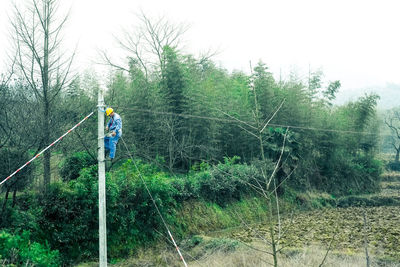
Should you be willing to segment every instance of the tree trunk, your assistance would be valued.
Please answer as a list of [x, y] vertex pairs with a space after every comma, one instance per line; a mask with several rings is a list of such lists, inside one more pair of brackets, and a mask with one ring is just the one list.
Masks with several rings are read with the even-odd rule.
[[2, 214], [4, 213], [6, 206], [6, 204], [7, 202], [10, 189], [10, 187], [7, 187], [7, 189], [4, 200], [2, 208]]
[[277, 190], [277, 194], [280, 196], [282, 196], [284, 193], [284, 186], [283, 188], [282, 183], [285, 177], [287, 176], [284, 170], [283, 171], [283, 165], [282, 161], [279, 161], [278, 170], [276, 175], [277, 181], [277, 186], [278, 186]]
[[[45, 146], [49, 145], [50, 139], [49, 119], [50, 109], [49, 96], [48, 94], [50, 89], [49, 86], [49, 25], [50, 21], [49, 12], [49, 7], [50, 7], [47, 3], [44, 7], [44, 34], [43, 69], [43, 73], [42, 71], [43, 79], [43, 102], [44, 106], [43, 137], [44, 144]], [[51, 152], [49, 148], [44, 154], [44, 160], [43, 164], [44, 170], [44, 192], [47, 193], [51, 178], [50, 168], [50, 164]]]
[[12, 208], [14, 208], [16, 204], [16, 195], [17, 189], [15, 188], [13, 192], [13, 194], [12, 201], [13, 199], [12, 204]]
[[173, 171], [173, 167], [174, 163], [173, 158], [174, 151], [173, 150], [173, 139], [172, 134], [173, 134], [171, 131], [171, 136], [170, 136], [168, 152], [169, 152], [169, 169], [171, 173]]
[[272, 206], [272, 202], [271, 198], [268, 199], [269, 209], [268, 214], [269, 232], [271, 240], [271, 248], [272, 250], [271, 255], [272, 253], [274, 263], [273, 266], [276, 267], [278, 266], [278, 260], [277, 255], [278, 251], [277, 250], [277, 245], [275, 237], [275, 233], [273, 217], [272, 210], [273, 210]]
[[[51, 178], [50, 167], [50, 162], [51, 154], [50, 149], [49, 149], [45, 151], [44, 156], [43, 164], [44, 172], [44, 192], [47, 193]], [[48, 117], [49, 111], [48, 103], [46, 103], [45, 106], [44, 116], [43, 129], [43, 136], [44, 146], [45, 146], [49, 145], [50, 139], [49, 121]]]
[[396, 153], [395, 160], [396, 163], [399, 163], [400, 147], [399, 149], [396, 149]]

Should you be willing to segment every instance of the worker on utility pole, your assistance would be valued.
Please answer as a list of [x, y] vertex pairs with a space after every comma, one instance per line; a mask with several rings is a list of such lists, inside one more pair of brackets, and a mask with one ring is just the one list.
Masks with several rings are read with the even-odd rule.
[[106, 109], [106, 115], [110, 117], [109, 121], [106, 127], [106, 131], [110, 132], [105, 136], [104, 140], [105, 144], [105, 154], [109, 153], [109, 157], [112, 161], [115, 157], [116, 147], [119, 139], [122, 135], [122, 121], [120, 115], [116, 114], [113, 109], [109, 107], [109, 108]]

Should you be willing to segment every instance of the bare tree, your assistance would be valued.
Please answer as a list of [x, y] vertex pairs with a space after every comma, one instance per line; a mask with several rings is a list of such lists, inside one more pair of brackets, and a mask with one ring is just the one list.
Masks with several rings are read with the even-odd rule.
[[[264, 242], [270, 249], [269, 251], [265, 250], [260, 250], [250, 245], [245, 244], [253, 249], [261, 251], [273, 257], [273, 263], [268, 263], [273, 266], [278, 266], [278, 255], [286, 247], [280, 243], [284, 234], [284, 229], [282, 229], [281, 218], [279, 203], [279, 192], [285, 182], [292, 175], [296, 168], [295, 166], [287, 175], [283, 169], [284, 154], [291, 150], [286, 146], [289, 142], [289, 136], [291, 133], [288, 127], [284, 132], [279, 150], [274, 157], [274, 166], [272, 172], [269, 166], [270, 162], [266, 156], [266, 152], [264, 148], [269, 140], [268, 134], [266, 130], [268, 125], [275, 117], [285, 103], [285, 99], [282, 100], [269, 117], [265, 118], [261, 111], [258, 93], [253, 80], [250, 80], [250, 90], [253, 94], [254, 106], [252, 110], [254, 125], [249, 124], [234, 117], [222, 111], [227, 116], [237, 121], [240, 128], [255, 138], [258, 142], [259, 146], [260, 164], [257, 164], [263, 179], [254, 178], [253, 184], [249, 183], [247, 184], [264, 198], [268, 207], [266, 222], [268, 226], [268, 231], [269, 237], [264, 237], [264, 234], [258, 232], [253, 228], [249, 227], [242, 219], [242, 222]], [[251, 62], [250, 69], [252, 70]], [[252, 73], [252, 78], [255, 76]]]
[[[271, 247], [271, 251], [263, 251], [273, 257], [273, 266], [278, 266], [278, 255], [283, 249], [278, 247], [281, 239], [281, 227], [279, 203], [278, 190], [282, 185], [283, 182], [290, 177], [291, 173], [285, 177], [282, 181], [277, 181], [276, 176], [278, 170], [282, 169], [282, 157], [284, 153], [289, 129], [286, 130], [284, 135], [280, 152], [272, 173], [268, 176], [268, 168], [267, 164], [268, 162], [265, 156], [264, 145], [265, 147], [265, 136], [264, 131], [273, 118], [274, 118], [284, 104], [285, 98], [275, 110], [273, 114], [265, 120], [262, 116], [258, 100], [257, 92], [252, 81], [250, 85], [253, 94], [254, 104], [254, 109], [252, 112], [256, 126], [245, 124], [247, 126], [251, 126], [249, 130], [239, 124], [237, 125], [249, 134], [257, 139], [259, 143], [261, 164], [260, 167], [260, 171], [263, 177], [263, 181], [255, 180], [256, 185], [252, 185], [253, 189], [264, 197], [269, 208], [267, 215], [267, 223], [269, 227], [269, 240], [263, 238], [261, 234], [257, 234], [267, 245]], [[243, 124], [243, 122], [225, 113], [225, 114]], [[275, 230], [276, 225], [278, 229], [277, 236]], [[274, 208], [274, 200], [276, 206]]]
[[4, 73], [0, 74], [0, 114], [2, 118], [6, 118], [0, 122], [0, 148], [6, 145], [11, 136], [11, 126], [8, 120], [8, 112], [9, 108], [12, 104], [10, 100], [10, 83], [12, 76], [13, 78], [15, 63], [15, 56], [12, 59], [11, 67], [8, 71], [8, 73]]
[[[69, 56], [65, 56], [65, 51], [61, 51], [62, 37], [62, 31], [69, 15], [60, 16], [58, 10], [59, 4], [59, 0], [26, 0], [23, 7], [14, 4], [14, 15], [11, 21], [12, 29], [12, 35], [17, 56], [16, 61], [16, 65], [17, 69], [33, 93], [41, 109], [41, 123], [42, 133], [39, 142], [44, 146], [49, 144], [51, 136], [51, 123], [52, 108], [55, 104], [57, 97], [63, 89], [70, 81], [72, 77], [70, 71], [75, 52]], [[45, 191], [51, 180], [50, 163], [51, 151], [47, 150], [44, 155], [44, 183]]]
[[138, 16], [141, 23], [136, 32], [136, 36], [131, 34], [125, 30], [124, 35], [122, 39], [117, 38], [117, 41], [123, 49], [131, 53], [132, 57], [138, 61], [147, 75], [149, 68], [155, 68], [159, 67], [162, 71], [165, 66], [165, 59], [163, 53], [165, 47], [170, 47], [174, 49], [178, 49], [182, 42], [182, 37], [188, 29], [188, 26], [184, 24], [173, 24], [164, 17], [153, 20], [141, 12]]
[[128, 53], [127, 57], [129, 61], [127, 66], [115, 63], [105, 51], [100, 51], [104, 63], [122, 71], [129, 71], [131, 64], [139, 65], [145, 74], [146, 79], [152, 70], [160, 70], [162, 71], [165, 65], [165, 59], [163, 53], [165, 47], [169, 47], [178, 50], [182, 47], [182, 38], [184, 34], [189, 28], [189, 26], [185, 24], [174, 24], [164, 17], [162, 17], [155, 19], [150, 18], [142, 12], [136, 15], [140, 22], [139, 25], [131, 29], [123, 29], [122, 36], [115, 36], [116, 41], [122, 50]]
[[11, 136], [11, 128], [7, 118], [8, 117], [8, 98], [9, 92], [8, 84], [3, 80], [4, 76], [3, 76], [1, 81], [0, 82], [0, 96], [1, 94], [0, 103], [0, 114], [2, 118], [6, 118], [0, 122], [0, 148], [2, 148], [8, 141]]
[[[257, 126], [249, 130], [239, 125], [244, 130], [258, 140], [260, 145], [260, 152], [261, 162], [260, 171], [264, 180], [259, 180], [254, 177], [255, 184], [247, 184], [250, 186], [259, 194], [264, 197], [265, 200], [269, 209], [267, 215], [266, 221], [268, 225], [269, 237], [268, 239], [263, 237], [263, 235], [250, 227], [242, 220], [242, 222], [262, 240], [265, 244], [271, 248], [270, 252], [263, 250], [266, 254], [271, 255], [273, 259], [273, 263], [269, 263], [273, 266], [278, 267], [278, 255], [284, 247], [279, 245], [282, 238], [282, 231], [280, 214], [278, 190], [286, 180], [290, 177], [294, 170], [290, 173], [278, 184], [277, 183], [276, 175], [279, 169], [283, 168], [282, 165], [282, 157], [284, 153], [289, 129], [285, 132], [279, 156], [277, 162], [275, 162], [273, 171], [269, 176], [268, 173], [267, 160], [265, 156], [264, 147], [265, 143], [263, 135], [263, 131], [269, 123], [275, 116], [281, 108], [285, 101], [283, 100], [272, 116], [268, 120], [266, 123], [262, 123], [261, 117], [259, 113], [257, 98], [255, 91], [254, 101], [255, 99], [255, 109], [253, 113]], [[250, 248], [259, 250], [249, 245], [248, 245]], [[277, 234], [275, 228], [275, 227], [277, 227]]]

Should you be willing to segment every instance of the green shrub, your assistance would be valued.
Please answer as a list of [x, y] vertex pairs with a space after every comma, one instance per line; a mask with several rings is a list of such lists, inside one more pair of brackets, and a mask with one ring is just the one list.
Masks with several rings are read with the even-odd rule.
[[257, 181], [262, 183], [262, 178], [259, 170], [255, 167], [251, 165], [241, 164], [235, 164], [236, 158], [230, 159], [226, 158], [224, 163], [220, 163], [214, 166], [210, 166], [197, 172], [191, 172], [185, 177], [181, 177], [174, 179], [172, 184], [178, 191], [176, 198], [181, 201], [193, 198], [203, 198], [204, 200], [216, 203], [221, 206], [223, 206], [235, 200], [239, 200], [244, 196], [254, 194], [252, 186], [258, 186]]
[[174, 177], [175, 178], [171, 180], [171, 185], [175, 188], [176, 192], [175, 198], [177, 202], [181, 203], [184, 201], [190, 200], [191, 199], [195, 199], [199, 198], [199, 184], [196, 178], [193, 174], [188, 174], [190, 175]]
[[50, 249], [47, 243], [44, 245], [34, 242], [30, 241], [30, 232], [26, 231], [19, 235], [17, 234], [14, 235], [4, 231], [0, 231], [0, 251], [1, 259], [2, 263], [6, 266], [29, 266], [56, 267], [61, 265], [61, 263], [58, 251]]
[[31, 203], [32, 207], [28, 210], [23, 210], [18, 206], [13, 207], [8, 207], [3, 210], [0, 228], [0, 229], [21, 230], [19, 229], [27, 230], [34, 234], [38, 233], [39, 227], [38, 223], [38, 219], [41, 213], [41, 208], [35, 205], [37, 203]]
[[60, 166], [60, 174], [62, 178], [64, 181], [68, 181], [73, 180], [79, 177], [79, 174], [82, 169], [85, 168], [89, 167], [97, 163], [97, 159], [93, 158], [86, 152], [77, 152], [63, 161]]
[[154, 205], [140, 176], [141, 175], [145, 182], [159, 210], [163, 217], [170, 226], [176, 222], [174, 217], [176, 204], [174, 197], [177, 193], [175, 188], [171, 185], [169, 177], [164, 173], [159, 171], [151, 165], [135, 162], [141, 172], [139, 173], [136, 169], [135, 165], [129, 160], [110, 176], [107, 185], [108, 187], [107, 218], [109, 218], [110, 240], [109, 245], [111, 246], [110, 251], [111, 255], [125, 255], [130, 252], [138, 246], [153, 241], [158, 235], [153, 229], [165, 232], [163, 223]]
[[196, 174], [195, 177], [197, 181], [199, 195], [206, 200], [217, 203], [222, 206], [231, 201], [240, 199], [241, 195], [251, 191], [246, 183], [250, 182], [250, 178], [248, 175], [256, 170], [253, 170], [244, 165], [236, 165], [230, 166], [219, 164], [208, 171], [204, 171]]
[[376, 160], [371, 157], [363, 155], [359, 155], [351, 161], [343, 161], [342, 163], [338, 168], [337, 180], [341, 182], [336, 185], [331, 185], [331, 192], [338, 192], [338, 194], [346, 194], [371, 193], [380, 189], [379, 185], [381, 177], [382, 171], [381, 161]]
[[[39, 223], [43, 235], [48, 239], [51, 246], [58, 248], [63, 257], [63, 262], [69, 264], [97, 257], [98, 251], [98, 182], [97, 165], [81, 170], [79, 178], [66, 183], [53, 183], [50, 187], [47, 195], [42, 198], [41, 203], [43, 210]], [[112, 258], [128, 256], [139, 246], [151, 242], [158, 236], [154, 229], [164, 232], [164, 226], [142, 181], [137, 170], [130, 160], [113, 173], [108, 173], [106, 180], [108, 247], [108, 255]], [[140, 171], [163, 217], [170, 226], [174, 224], [175, 200], [176, 190], [170, 183], [168, 176], [149, 165], [137, 162]]]
[[368, 193], [375, 192], [380, 189], [379, 184], [381, 179], [382, 169], [382, 163], [369, 155], [358, 154], [353, 157], [354, 158], [345, 157], [345, 155], [338, 155], [333, 159], [331, 161], [319, 163], [320, 167], [318, 168], [311, 169], [312, 173], [304, 167], [300, 167], [300, 171], [308, 178], [308, 184], [303, 185], [309, 190], [315, 189], [336, 195], [348, 195], [360, 193]]
[[[24, 153], [17, 149], [0, 149], [0, 179], [3, 179], [15, 171], [30, 159], [29, 153]], [[6, 181], [0, 188], [0, 192], [8, 191], [13, 192], [14, 190], [19, 191], [24, 189], [32, 182], [33, 178], [32, 174], [33, 166], [33, 162], [19, 172], [15, 174], [12, 178]]]
[[42, 207], [42, 212], [39, 221], [40, 228], [43, 235], [49, 242], [52, 247], [57, 247], [62, 255], [64, 263], [71, 263], [75, 261], [92, 257], [98, 249], [98, 203], [97, 176], [97, 165], [87, 169], [83, 169], [79, 178], [68, 183], [57, 182], [51, 184], [46, 195], [42, 196], [39, 203]]

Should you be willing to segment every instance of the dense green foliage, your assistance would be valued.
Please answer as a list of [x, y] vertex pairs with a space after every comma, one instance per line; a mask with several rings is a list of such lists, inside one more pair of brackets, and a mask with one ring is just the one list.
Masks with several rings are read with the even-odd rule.
[[[109, 256], [112, 258], [130, 254], [139, 246], [150, 242], [160, 235], [154, 230], [164, 232], [164, 226], [141, 179], [143, 178], [159, 209], [168, 224], [179, 230], [182, 235], [185, 231], [185, 227], [178, 224], [178, 219], [175, 215], [178, 207], [184, 200], [201, 199], [212, 201], [225, 205], [234, 200], [238, 200], [243, 196], [251, 194], [250, 190], [242, 184], [246, 181], [250, 181], [257, 172], [255, 168], [247, 165], [233, 164], [233, 160], [226, 160], [226, 163], [216, 165], [191, 174], [187, 176], [173, 177], [151, 165], [138, 162], [134, 164], [129, 160], [117, 170], [107, 176], [107, 207]], [[47, 242], [50, 246], [58, 249], [65, 263], [72, 263], [97, 256], [98, 212], [97, 166], [81, 170], [79, 177], [67, 183], [63, 182], [52, 183], [47, 195], [27, 195], [21, 199], [19, 206], [14, 209], [8, 209], [6, 216], [11, 219], [4, 222], [9, 230], [28, 229], [35, 232], [35, 239], [41, 242]], [[226, 172], [232, 179], [218, 179], [222, 172]]]
[[225, 158], [225, 162], [217, 165], [211, 166], [207, 164], [201, 164], [200, 170], [191, 172], [191, 175], [179, 177], [173, 179], [173, 185], [178, 189], [178, 199], [182, 200], [186, 200], [194, 198], [200, 198], [209, 202], [216, 203], [221, 206], [224, 206], [234, 200], [239, 200], [244, 196], [252, 195], [254, 192], [251, 186], [256, 186], [257, 182], [264, 184], [263, 178], [261, 173], [255, 166], [244, 164], [235, 164], [234, 162], [240, 158], [235, 157], [231, 159]]
[[[33, 166], [31, 165], [26, 167], [23, 171], [16, 173], [13, 179], [6, 181], [2, 187], [0, 187], [0, 192], [4, 192], [4, 198], [1, 204], [0, 212], [0, 216], [3, 216], [9, 200], [10, 196], [9, 194], [12, 192], [12, 206], [16, 205], [16, 195], [17, 191], [21, 191], [28, 187], [32, 182], [33, 178], [32, 174]], [[2, 160], [0, 162], [0, 176], [3, 180], [19, 168], [23, 164], [29, 160], [29, 156], [28, 153], [22, 152], [15, 149], [4, 148], [0, 150], [0, 156]]]
[[[108, 254], [110, 258], [117, 258], [130, 255], [139, 247], [160, 238], [159, 232], [163, 233], [165, 229], [162, 221], [155, 208], [142, 180], [144, 180], [166, 222], [178, 237], [194, 231], [194, 227], [205, 227], [212, 218], [207, 217], [190, 224], [191, 216], [187, 217], [186, 221], [177, 216], [179, 210], [185, 211], [188, 207], [184, 204], [194, 200], [209, 204], [211, 209], [218, 213], [220, 206], [233, 210], [233, 214], [241, 210], [247, 213], [251, 211], [258, 213], [251, 215], [240, 214], [246, 218], [253, 217], [255, 221], [264, 213], [253, 207], [243, 208], [239, 206], [233, 209], [229, 208], [232, 204], [250, 197], [257, 197], [258, 193], [252, 189], [251, 184], [263, 183], [263, 177], [256, 165], [251, 165], [235, 163], [239, 158], [226, 159], [224, 163], [213, 165], [205, 163], [201, 164], [185, 175], [173, 176], [161, 170], [153, 164], [148, 164], [138, 161], [134, 163], [128, 160], [113, 172], [107, 174], [107, 200]], [[7, 209], [4, 215], [7, 220], [2, 221], [2, 227], [6, 227], [10, 231], [18, 233], [23, 229], [33, 232], [31, 239], [55, 249], [59, 251], [60, 257], [65, 264], [77, 262], [97, 257], [98, 249], [98, 214], [97, 165], [82, 169], [78, 178], [67, 182], [54, 182], [50, 187], [47, 195], [25, 193], [21, 198], [18, 205], [12, 209]], [[232, 226], [239, 221], [226, 218], [221, 214], [213, 227], [218, 227], [223, 225]], [[261, 207], [262, 201], [252, 201]], [[274, 168], [271, 162], [270, 169]], [[6, 260], [11, 261], [8, 255]]]
[[32, 242], [30, 239], [30, 232], [25, 231], [20, 235], [14, 235], [9, 233], [5, 231], [0, 231], [0, 262], [1, 266], [31, 266], [54, 267], [60, 266], [61, 263], [58, 251], [52, 251], [46, 243], [46, 245], [42, 245], [36, 242]]
[[84, 168], [97, 164], [97, 159], [92, 157], [88, 153], [84, 152], [77, 152], [63, 161], [60, 166], [60, 174], [63, 180], [65, 181], [69, 181], [75, 179], [79, 177], [79, 172]]
[[[145, 181], [167, 223], [173, 227], [182, 235], [188, 231], [188, 227], [176, 217], [176, 211], [188, 201], [201, 201], [214, 208], [227, 207], [233, 202], [260, 194], [254, 187], [277, 186], [277, 192], [281, 197], [288, 191], [323, 191], [335, 196], [377, 191], [382, 167], [377, 159], [379, 128], [376, 112], [377, 95], [367, 95], [341, 106], [331, 104], [340, 86], [340, 81], [324, 82], [322, 71], [310, 71], [308, 79], [301, 79], [294, 72], [286, 79], [277, 81], [264, 63], [260, 62], [247, 73], [236, 71], [230, 73], [207, 58], [198, 58], [185, 54], [174, 45], [159, 43], [156, 50], [157, 63], [147, 61], [139, 53], [127, 55], [129, 66], [110, 73], [107, 80], [106, 102], [123, 118], [123, 140], [134, 157], [136, 162], [127, 161], [127, 152], [120, 141], [112, 170], [107, 175], [108, 254], [111, 258], [129, 255], [138, 247], [158, 239], [163, 224], [142, 181]], [[51, 184], [45, 194], [40, 193], [41, 181], [30, 187], [34, 178], [41, 178], [42, 171], [37, 165], [25, 169], [1, 188], [5, 195], [2, 207], [0, 227], [25, 238], [24, 230], [31, 231], [31, 240], [47, 246], [37, 245], [37, 251], [48, 251], [43, 255], [58, 258], [49, 248], [58, 250], [63, 263], [69, 264], [97, 256], [98, 192], [96, 157], [98, 140], [95, 119], [90, 119], [57, 145], [62, 162], [56, 162], [62, 179]], [[26, 151], [37, 153], [47, 145], [41, 137], [41, 120], [33, 116], [43, 111], [25, 79], [21, 78], [11, 83], [1, 83], [0, 114], [8, 120], [0, 121], [1, 175], [6, 176], [27, 159]], [[49, 138], [56, 138], [96, 108], [96, 93], [102, 80], [94, 75], [85, 73], [71, 82], [68, 87], [54, 95], [51, 120]], [[11, 263], [15, 259], [8, 253], [1, 256]], [[139, 46], [130, 51], [153, 51]], [[13, 204], [7, 202], [9, 192], [13, 192]], [[25, 192], [17, 197], [17, 190]], [[5, 238], [13, 239], [11, 234]]]

